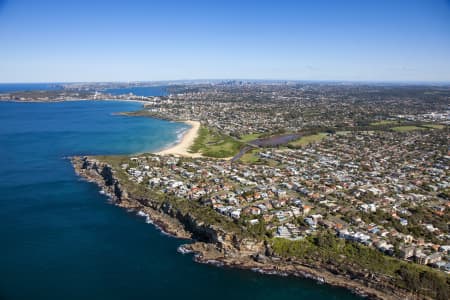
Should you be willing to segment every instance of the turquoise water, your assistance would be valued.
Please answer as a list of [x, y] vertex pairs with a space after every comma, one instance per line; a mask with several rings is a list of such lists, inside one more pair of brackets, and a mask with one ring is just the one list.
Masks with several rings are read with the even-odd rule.
[[0, 299], [240, 299], [360, 299], [344, 289], [320, 285], [310, 280], [262, 275], [248, 271], [225, 269], [194, 263], [191, 256], [178, 254], [176, 250], [182, 241], [163, 235], [151, 225], [146, 224], [144, 219], [110, 204], [105, 196], [100, 195], [96, 185], [78, 179], [65, 156], [85, 154], [107, 154], [132, 153], [158, 149], [176, 140], [180, 131], [186, 129], [186, 125], [147, 118], [125, 117], [112, 114], [116, 112], [140, 109], [140, 104], [110, 101], [104, 102], [28, 103], [0, 103], [0, 235], [1, 239], [0, 256]]

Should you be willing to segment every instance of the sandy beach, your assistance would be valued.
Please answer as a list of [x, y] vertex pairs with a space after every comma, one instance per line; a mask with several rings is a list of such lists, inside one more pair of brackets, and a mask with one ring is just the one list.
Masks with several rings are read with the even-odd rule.
[[160, 151], [155, 154], [162, 155], [171, 155], [187, 157], [201, 157], [201, 153], [191, 153], [188, 151], [194, 142], [195, 138], [198, 136], [198, 132], [200, 127], [200, 122], [196, 121], [185, 121], [185, 123], [191, 126], [191, 127], [183, 136], [179, 143], [171, 147], [161, 151]]

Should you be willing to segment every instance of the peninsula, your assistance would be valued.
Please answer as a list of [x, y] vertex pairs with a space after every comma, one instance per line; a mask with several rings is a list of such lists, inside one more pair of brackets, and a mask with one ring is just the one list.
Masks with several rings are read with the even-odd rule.
[[193, 240], [177, 250], [182, 253], [193, 253], [197, 262], [248, 269], [264, 273], [309, 277], [328, 284], [345, 287], [373, 299], [396, 299], [419, 298], [448, 299], [450, 278], [449, 186], [448, 115], [449, 88], [360, 86], [260, 84], [219, 84], [208, 86], [184, 86], [185, 92], [146, 102], [142, 111], [125, 114], [132, 116], [145, 116], [177, 121], [189, 120], [190, 128], [178, 145], [159, 152], [127, 156], [72, 157], [72, 162], [78, 175], [98, 184], [115, 204], [145, 216], [163, 230], [175, 236]]

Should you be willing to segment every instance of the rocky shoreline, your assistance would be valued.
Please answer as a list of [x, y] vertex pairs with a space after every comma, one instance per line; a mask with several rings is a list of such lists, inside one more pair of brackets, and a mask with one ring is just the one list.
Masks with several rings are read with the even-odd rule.
[[341, 274], [330, 265], [325, 266], [319, 263], [313, 264], [274, 256], [269, 245], [263, 242], [240, 238], [213, 225], [198, 222], [192, 215], [181, 213], [166, 203], [142, 198], [129, 194], [117, 177], [112, 167], [106, 163], [100, 161], [94, 157], [72, 157], [71, 161], [77, 174], [86, 180], [97, 184], [115, 205], [136, 213], [147, 218], [147, 222], [153, 224], [163, 232], [177, 238], [193, 240], [193, 242], [180, 246], [178, 252], [185, 254], [193, 254], [195, 262], [210, 264], [222, 267], [238, 268], [250, 270], [264, 274], [268, 274], [284, 276], [293, 276], [313, 279], [320, 283], [346, 288], [359, 295], [372, 299], [423, 299], [418, 296], [399, 289], [387, 278], [378, 278], [372, 274], [366, 274], [356, 271], [352, 274]]

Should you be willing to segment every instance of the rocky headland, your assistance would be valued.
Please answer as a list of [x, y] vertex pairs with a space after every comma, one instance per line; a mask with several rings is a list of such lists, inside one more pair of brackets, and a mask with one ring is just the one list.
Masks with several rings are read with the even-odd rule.
[[145, 196], [135, 192], [128, 185], [132, 184], [119, 177], [116, 170], [109, 164], [95, 157], [72, 157], [71, 161], [77, 174], [86, 180], [97, 184], [105, 194], [109, 196], [112, 202], [116, 205], [148, 217], [149, 221], [166, 233], [178, 238], [191, 240], [186, 244], [181, 246], [178, 251], [182, 253], [194, 253], [194, 261], [225, 267], [232, 267], [252, 270], [260, 273], [287, 276], [294, 276], [313, 279], [319, 282], [346, 288], [360, 295], [373, 299], [423, 299], [422, 296], [414, 295], [396, 285], [392, 278], [375, 274], [347, 266], [345, 274], [332, 264], [324, 264], [320, 262], [305, 262], [295, 258], [283, 258], [275, 255], [268, 242], [250, 238], [225, 230], [214, 224], [208, 224], [198, 219], [192, 214], [178, 208], [170, 202]]

